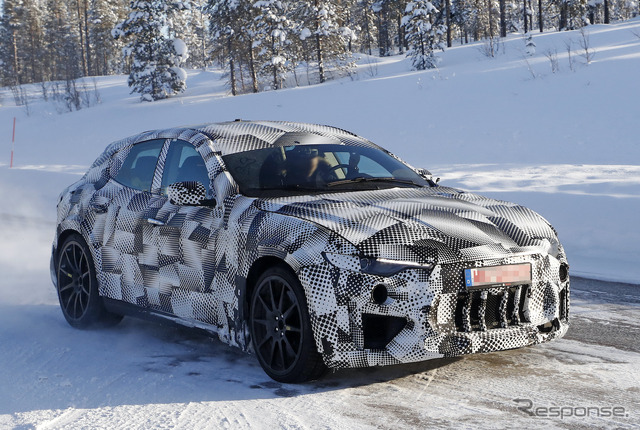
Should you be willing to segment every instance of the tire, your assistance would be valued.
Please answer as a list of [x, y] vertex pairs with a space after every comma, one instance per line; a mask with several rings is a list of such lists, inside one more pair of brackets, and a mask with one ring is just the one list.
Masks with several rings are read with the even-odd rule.
[[317, 350], [312, 330], [305, 296], [301, 284], [293, 272], [287, 268], [277, 266], [268, 269], [259, 276], [251, 295], [249, 324], [253, 347], [259, 362], [265, 372], [274, 380], [285, 383], [299, 383], [319, 378], [327, 370], [321, 355]]
[[99, 295], [96, 271], [92, 256], [86, 242], [79, 234], [75, 233], [68, 237], [58, 249], [56, 270], [57, 276], [57, 290], [60, 307], [65, 318], [70, 325], [80, 329], [110, 326], [117, 324], [123, 317], [106, 311], [102, 299]]

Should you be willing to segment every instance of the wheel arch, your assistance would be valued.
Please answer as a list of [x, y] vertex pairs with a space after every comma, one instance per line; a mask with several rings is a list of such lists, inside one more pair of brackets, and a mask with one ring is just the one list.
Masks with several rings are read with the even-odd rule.
[[[91, 254], [91, 256], [95, 265], [95, 251], [90, 242], [85, 235], [79, 230], [74, 228], [68, 227], [60, 232], [57, 236], [55, 245], [52, 253], [53, 261], [52, 259], [53, 267], [53, 271], [57, 277], [58, 263], [58, 258], [61, 245], [71, 236], [75, 234], [79, 235], [83, 239], [87, 245]], [[93, 268], [97, 271], [97, 268]], [[98, 285], [100, 282], [98, 280]]]
[[251, 339], [249, 331], [249, 321], [251, 309], [251, 298], [257, 282], [261, 274], [269, 268], [279, 266], [287, 269], [296, 276], [295, 270], [283, 259], [272, 255], [266, 255], [255, 260], [250, 267], [247, 275], [242, 284], [236, 285], [240, 288], [239, 295], [240, 299], [238, 305], [240, 317], [236, 324], [243, 328], [241, 332], [245, 333], [242, 337], [243, 344], [243, 349], [250, 351]]
[[[75, 229], [71, 228], [67, 228], [58, 234], [56, 240], [55, 246], [54, 261], [57, 263], [57, 260], [60, 246], [67, 240], [67, 238], [74, 234], [78, 234], [84, 238], [83, 234]], [[57, 269], [57, 264], [56, 265], [56, 271]]]
[[257, 259], [251, 266], [247, 274], [244, 295], [243, 306], [245, 318], [245, 321], [248, 321], [250, 307], [251, 297], [257, 281], [261, 274], [270, 267], [280, 266], [285, 268], [295, 275], [295, 272], [291, 266], [283, 259], [273, 256], [264, 256]]

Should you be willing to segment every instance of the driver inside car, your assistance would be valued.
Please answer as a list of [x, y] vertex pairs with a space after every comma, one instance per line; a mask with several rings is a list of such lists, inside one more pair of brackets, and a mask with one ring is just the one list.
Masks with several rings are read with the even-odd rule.
[[287, 151], [285, 179], [285, 185], [292, 186], [315, 187], [336, 179], [335, 173], [331, 169], [329, 164], [319, 153], [317, 148], [313, 148], [306, 146], [296, 146], [293, 150]]

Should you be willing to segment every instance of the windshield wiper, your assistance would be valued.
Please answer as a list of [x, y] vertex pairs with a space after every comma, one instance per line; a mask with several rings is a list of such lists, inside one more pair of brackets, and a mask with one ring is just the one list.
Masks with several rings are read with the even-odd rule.
[[334, 181], [326, 184], [327, 187], [331, 187], [346, 184], [356, 183], [373, 182], [386, 182], [397, 183], [414, 186], [421, 187], [423, 186], [412, 181], [408, 180], [399, 179], [391, 177], [354, 177], [356, 178]]
[[322, 191], [322, 188], [312, 187], [307, 187], [299, 185], [285, 185], [270, 187], [252, 188], [248, 190], [254, 192], [271, 191]]

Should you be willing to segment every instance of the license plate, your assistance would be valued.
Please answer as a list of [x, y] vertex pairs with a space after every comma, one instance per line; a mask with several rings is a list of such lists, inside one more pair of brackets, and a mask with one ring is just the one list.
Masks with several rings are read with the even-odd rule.
[[497, 266], [477, 268], [465, 269], [465, 284], [467, 288], [495, 285], [496, 286], [502, 286], [522, 284], [526, 284], [531, 283], [531, 263], [521, 264]]

